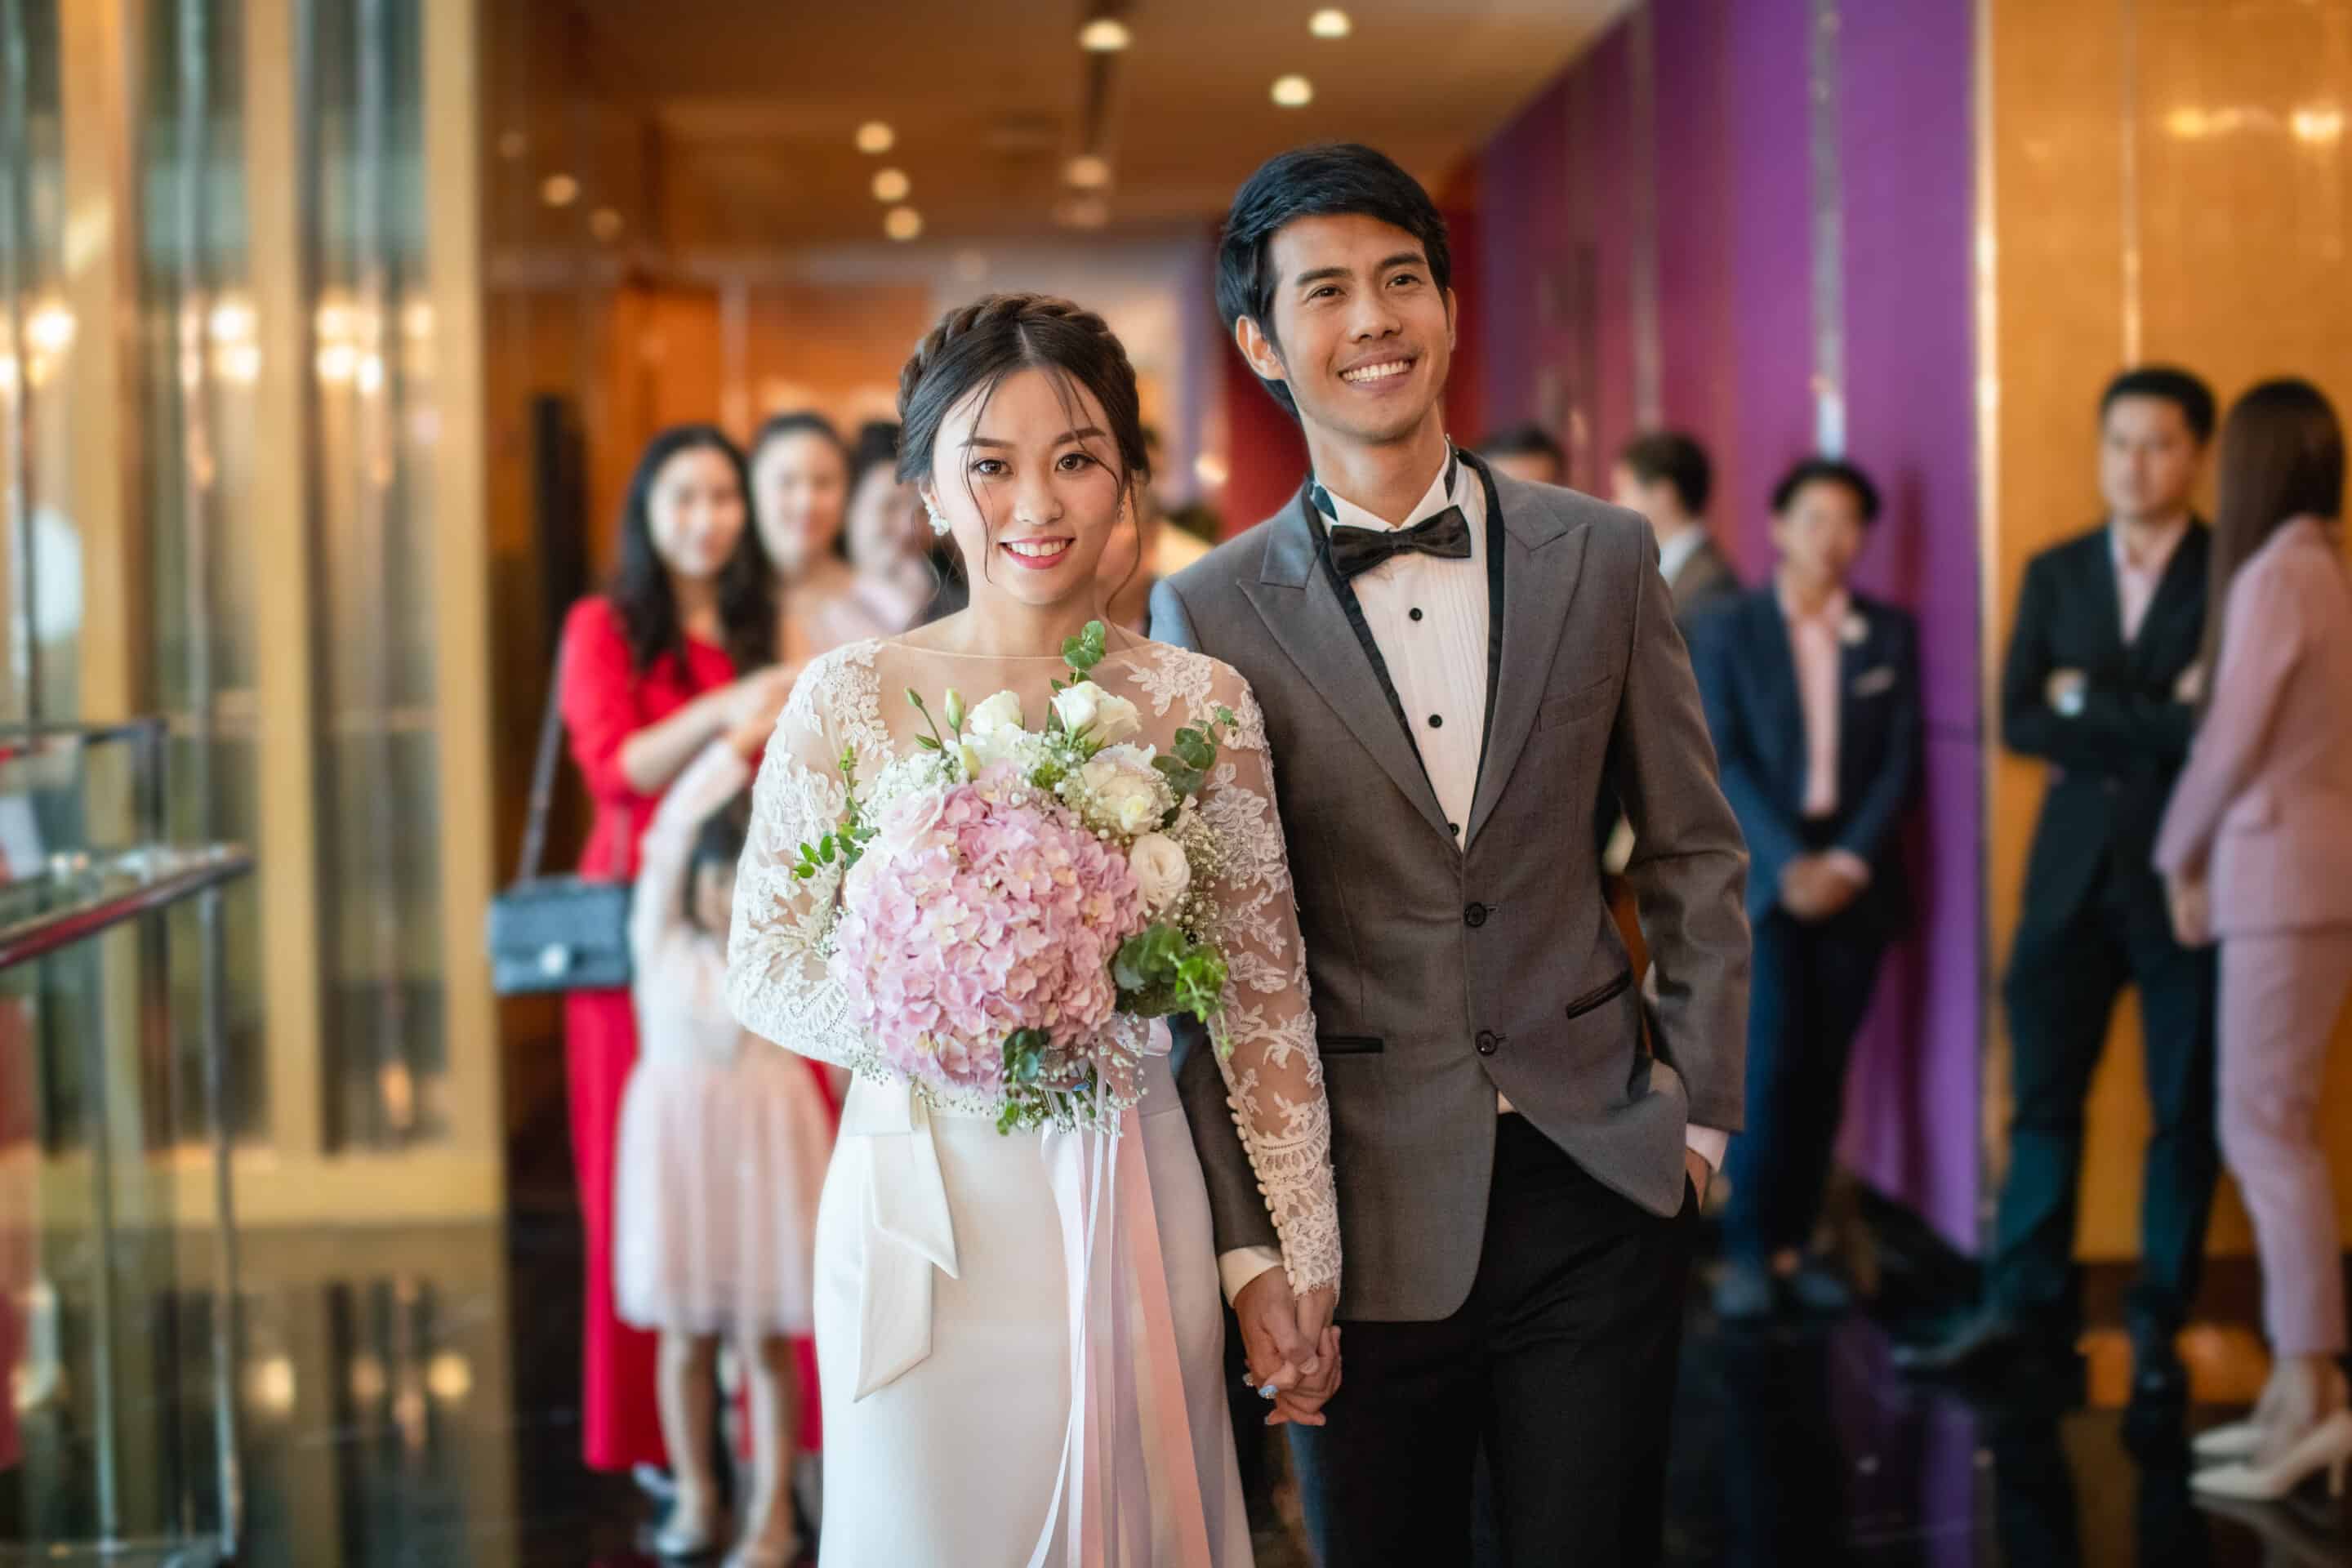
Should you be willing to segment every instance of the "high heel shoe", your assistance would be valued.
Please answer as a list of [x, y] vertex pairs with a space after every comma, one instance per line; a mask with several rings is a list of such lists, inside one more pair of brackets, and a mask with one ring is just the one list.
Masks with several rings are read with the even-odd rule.
[[2249, 1459], [2258, 1451], [2263, 1428], [2257, 1423], [2250, 1419], [2216, 1426], [2196, 1436], [2191, 1442], [2192, 1452], [2199, 1460], [2208, 1462]]
[[2352, 1410], [2339, 1410], [2309, 1431], [2286, 1452], [2266, 1466], [2245, 1461], [2230, 1463], [2196, 1472], [2190, 1479], [2191, 1489], [2209, 1495], [2266, 1501], [2283, 1499], [2315, 1474], [2326, 1472], [2330, 1497], [2340, 1500], [2345, 1494], [2347, 1473], [2352, 1473]]
[[654, 1555], [667, 1561], [691, 1562], [710, 1557], [715, 1553], [718, 1537], [717, 1519], [711, 1517], [681, 1522], [674, 1517], [656, 1532], [650, 1542]]

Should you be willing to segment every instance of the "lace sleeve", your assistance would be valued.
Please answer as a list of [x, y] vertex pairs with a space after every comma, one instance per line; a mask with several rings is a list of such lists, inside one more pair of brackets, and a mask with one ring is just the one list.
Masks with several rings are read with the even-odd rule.
[[827, 669], [814, 664], [795, 688], [772, 735], [754, 786], [752, 822], [738, 876], [729, 948], [727, 991], [730, 1005], [743, 1027], [800, 1054], [851, 1068], [864, 1053], [860, 1034], [848, 1023], [846, 998], [828, 973], [828, 938], [842, 875], [838, 863], [804, 880], [794, 875], [802, 844], [815, 845], [839, 824], [848, 795], [840, 770], [843, 744], [823, 715]]
[[1219, 942], [1230, 965], [1223, 1010], [1213, 1029], [1233, 1115], [1280, 1238], [1286, 1269], [1295, 1293], [1339, 1285], [1340, 1237], [1329, 1153], [1330, 1127], [1301, 941], [1261, 711], [1244, 680], [1220, 665], [1210, 707], [1228, 706], [1236, 719], [1201, 795], [1201, 815], [1216, 832], [1223, 863], [1212, 891]]

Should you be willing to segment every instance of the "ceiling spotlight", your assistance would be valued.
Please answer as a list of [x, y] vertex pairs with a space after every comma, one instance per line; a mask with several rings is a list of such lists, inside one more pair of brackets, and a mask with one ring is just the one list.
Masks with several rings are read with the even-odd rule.
[[888, 152], [895, 143], [895, 132], [887, 122], [874, 121], [861, 124], [856, 134], [856, 145], [860, 152], [877, 155]]
[[1098, 154], [1086, 153], [1072, 158], [1065, 167], [1065, 180], [1071, 187], [1083, 190], [1098, 190], [1108, 186], [1111, 180], [1111, 171], [1108, 161]]
[[597, 239], [609, 243], [619, 237], [624, 227], [624, 219], [617, 210], [609, 206], [597, 208], [590, 216], [589, 225], [592, 233]]
[[1328, 39], [1336, 39], [1349, 37], [1352, 31], [1352, 21], [1346, 11], [1334, 7], [1328, 7], [1317, 11], [1309, 20], [1309, 31], [1314, 37]]
[[1108, 203], [1098, 195], [1079, 195], [1068, 198], [1058, 204], [1055, 209], [1055, 219], [1065, 226], [1081, 229], [1099, 229], [1108, 223], [1109, 214]]
[[1299, 108], [1309, 104], [1313, 100], [1314, 89], [1307, 77], [1296, 74], [1288, 74], [1279, 78], [1272, 84], [1271, 97], [1274, 103], [1284, 108]]
[[876, 199], [886, 204], [903, 202], [911, 191], [911, 179], [902, 171], [896, 168], [886, 168], [876, 173], [871, 184], [872, 193]]
[[919, 212], [909, 206], [897, 206], [886, 215], [884, 227], [886, 235], [892, 240], [902, 242], [910, 241], [919, 237], [923, 229], [923, 221]]
[[1121, 51], [1129, 47], [1131, 42], [1131, 32], [1124, 23], [1113, 17], [1100, 17], [1085, 24], [1077, 37], [1081, 47], [1090, 52], [1109, 53]]
[[548, 205], [558, 209], [570, 206], [579, 197], [581, 187], [579, 180], [569, 174], [559, 173], [546, 176], [541, 186], [541, 200]]

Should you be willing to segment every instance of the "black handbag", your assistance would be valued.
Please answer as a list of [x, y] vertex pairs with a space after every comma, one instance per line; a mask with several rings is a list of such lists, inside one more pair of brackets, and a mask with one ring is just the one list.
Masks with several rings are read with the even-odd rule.
[[492, 899], [487, 922], [493, 989], [500, 997], [627, 986], [633, 974], [627, 927], [632, 888], [625, 882], [587, 879], [576, 875], [540, 876], [562, 734], [561, 697], [562, 668], [560, 659], [548, 696], [536, 759], [528, 816], [517, 878]]

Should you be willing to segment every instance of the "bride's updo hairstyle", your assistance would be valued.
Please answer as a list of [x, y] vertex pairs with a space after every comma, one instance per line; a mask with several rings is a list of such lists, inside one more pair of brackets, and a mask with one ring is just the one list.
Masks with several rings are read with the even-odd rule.
[[994, 293], [948, 312], [918, 346], [901, 372], [898, 404], [901, 423], [898, 474], [903, 483], [928, 484], [932, 479], [936, 442], [947, 416], [976, 392], [983, 416], [988, 400], [1003, 379], [1024, 369], [1043, 370], [1055, 384], [1075, 428], [1086, 425], [1074, 387], [1083, 387], [1101, 408], [1108, 435], [1117, 449], [1120, 494], [1131, 498], [1135, 488], [1150, 477], [1135, 372], [1123, 345], [1100, 317], [1066, 300], [1033, 293]]

